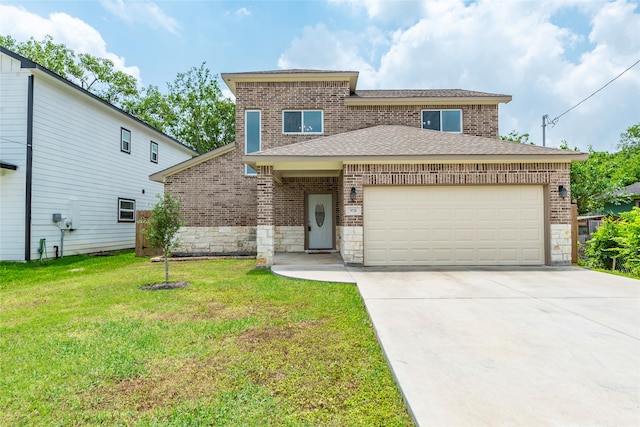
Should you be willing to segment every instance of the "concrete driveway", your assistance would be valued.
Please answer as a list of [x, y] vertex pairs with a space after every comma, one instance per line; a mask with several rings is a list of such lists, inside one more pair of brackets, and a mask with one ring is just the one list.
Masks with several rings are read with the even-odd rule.
[[473, 269], [449, 269], [422, 271], [396, 271], [350, 268], [346, 270], [357, 283], [385, 353], [416, 422], [421, 426], [640, 426], [640, 281], [586, 270], [569, 268]]

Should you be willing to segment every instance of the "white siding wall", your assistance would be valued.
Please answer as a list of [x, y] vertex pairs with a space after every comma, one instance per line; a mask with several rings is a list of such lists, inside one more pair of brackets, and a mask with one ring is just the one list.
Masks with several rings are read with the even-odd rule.
[[25, 189], [26, 167], [26, 140], [28, 72], [21, 70], [19, 62], [8, 56], [0, 54], [0, 160], [16, 165], [18, 169], [16, 171], [0, 169], [0, 260], [24, 260]]
[[[71, 217], [75, 229], [64, 233], [64, 255], [135, 247], [135, 223], [118, 223], [118, 197], [136, 200], [136, 210], [147, 210], [156, 200], [155, 195], [163, 193], [163, 185], [149, 180], [149, 175], [192, 157], [191, 152], [124, 115], [48, 76], [36, 71], [34, 95], [32, 229], [31, 234], [31, 259], [38, 259], [39, 240], [45, 237], [48, 258], [55, 256], [54, 245], [60, 246], [61, 233], [52, 219], [52, 213], [61, 213], [63, 217]], [[24, 259], [24, 245], [22, 241], [10, 246], [5, 244], [5, 231], [24, 225], [24, 196], [25, 148], [21, 144], [22, 157], [19, 163], [15, 157], [5, 156], [5, 142], [2, 146], [2, 159], [19, 165], [19, 184], [5, 178], [12, 174], [8, 170], [2, 177], [2, 259]], [[15, 103], [24, 106], [24, 121], [15, 128], [23, 132], [22, 140], [26, 139], [26, 77], [22, 77], [24, 90], [15, 94]], [[120, 151], [120, 132], [121, 126], [131, 131], [131, 155]], [[150, 140], [159, 144], [158, 164], [150, 162]], [[20, 198], [20, 204], [6, 203], [10, 208], [5, 209], [5, 188], [10, 185], [12, 197]], [[14, 85], [7, 81], [8, 91], [15, 91]], [[5, 96], [2, 92], [2, 106], [4, 119]], [[0, 134], [5, 139], [4, 122]], [[23, 226], [15, 238], [25, 233]]]

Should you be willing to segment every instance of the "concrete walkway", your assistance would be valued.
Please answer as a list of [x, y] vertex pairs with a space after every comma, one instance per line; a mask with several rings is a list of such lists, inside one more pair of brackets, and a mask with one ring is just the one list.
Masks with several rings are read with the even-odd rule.
[[416, 423], [423, 426], [587, 425], [640, 426], [640, 281], [575, 268], [503, 268], [469, 269], [461, 268], [391, 271], [387, 269], [349, 268], [335, 264], [313, 266], [274, 266], [275, 273], [305, 279], [357, 283], [385, 354]]

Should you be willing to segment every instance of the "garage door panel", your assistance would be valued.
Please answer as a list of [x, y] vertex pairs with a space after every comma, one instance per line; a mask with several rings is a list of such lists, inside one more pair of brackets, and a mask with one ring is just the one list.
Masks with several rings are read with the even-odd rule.
[[453, 230], [449, 229], [434, 229], [430, 235], [426, 235], [424, 241], [432, 240], [434, 242], [448, 242], [452, 240]]
[[456, 241], [459, 242], [468, 242], [476, 240], [475, 235], [475, 230], [474, 230], [470, 228], [459, 228], [455, 230]]
[[542, 235], [542, 230], [541, 230], [537, 228], [523, 228], [521, 231], [521, 239], [524, 241], [538, 242], [538, 241], [542, 240], [543, 236]]
[[505, 242], [505, 241], [509, 241], [513, 242], [518, 240], [519, 234], [519, 230], [510, 228], [508, 229], [502, 229], [498, 230], [499, 234], [499, 240]]
[[542, 186], [487, 185], [483, 186], [462, 186], [364, 187], [364, 249], [366, 265], [517, 265], [544, 264], [544, 219]]
[[431, 219], [434, 221], [443, 221], [451, 218], [451, 209], [447, 207], [445, 208], [441, 208], [433, 207], [431, 213]]

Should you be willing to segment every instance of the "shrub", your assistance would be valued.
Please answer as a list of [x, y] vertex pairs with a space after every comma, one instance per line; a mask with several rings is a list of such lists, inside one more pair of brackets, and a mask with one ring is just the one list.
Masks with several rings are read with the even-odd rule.
[[611, 269], [615, 266], [621, 267], [635, 275], [640, 276], [640, 208], [635, 208], [631, 211], [622, 213], [619, 218], [606, 218], [587, 244], [585, 254], [589, 259], [588, 263], [590, 267]]

